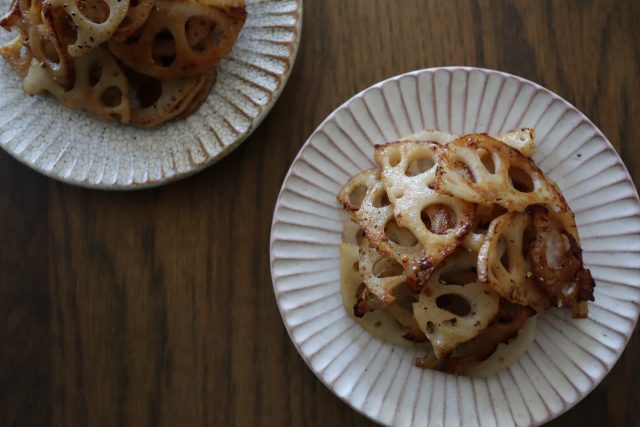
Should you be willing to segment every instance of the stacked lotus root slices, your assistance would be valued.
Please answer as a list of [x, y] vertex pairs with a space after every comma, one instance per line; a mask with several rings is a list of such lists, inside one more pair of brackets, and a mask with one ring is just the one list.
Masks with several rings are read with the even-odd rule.
[[30, 95], [48, 92], [70, 108], [83, 109], [106, 122], [114, 120], [143, 127], [152, 127], [173, 119], [190, 115], [203, 103], [216, 79], [215, 67], [218, 61], [230, 51], [246, 19], [244, 0], [13, 0], [9, 11], [0, 21], [0, 25], [7, 30], [15, 30], [17, 34], [12, 41], [0, 47], [0, 54], [8, 61], [23, 80], [23, 90]]
[[535, 148], [532, 129], [523, 129], [505, 134], [497, 139], [485, 134], [472, 134], [459, 137], [443, 132], [426, 131], [400, 141], [376, 146], [374, 157], [377, 167], [354, 176], [339, 193], [338, 199], [351, 217], [345, 226], [341, 251], [341, 290], [345, 305], [351, 316], [373, 333], [397, 344], [431, 346], [433, 351], [415, 362], [419, 366], [463, 374], [491, 356], [500, 344], [509, 342], [533, 315], [555, 306], [570, 308], [574, 317], [587, 317], [587, 300], [593, 300], [594, 282], [589, 271], [584, 268], [574, 216], [556, 184], [546, 177], [530, 158]]

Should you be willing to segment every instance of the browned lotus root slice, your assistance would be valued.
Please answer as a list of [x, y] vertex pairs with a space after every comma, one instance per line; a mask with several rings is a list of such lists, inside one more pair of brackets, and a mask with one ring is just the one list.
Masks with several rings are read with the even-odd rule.
[[352, 220], [362, 228], [367, 238], [366, 247], [361, 247], [362, 266], [361, 274], [366, 284], [386, 304], [394, 299], [390, 296], [383, 297], [386, 288], [376, 283], [373, 267], [380, 257], [388, 258], [401, 265], [406, 275], [407, 284], [416, 294], [420, 290], [419, 283], [424, 283], [417, 278], [423, 272], [432, 272], [426, 266], [422, 270], [414, 268], [420, 260], [425, 258], [424, 249], [410, 231], [398, 226], [393, 215], [393, 208], [389, 203], [384, 186], [381, 180], [379, 171], [372, 169], [357, 175], [348, 182], [338, 195], [338, 199], [352, 215]]
[[141, 28], [146, 22], [155, 4], [155, 0], [130, 0], [128, 9], [125, 16], [118, 27], [118, 28], [110, 39], [116, 42], [123, 42]]
[[194, 76], [206, 73], [230, 50], [238, 35], [246, 18], [246, 12], [242, 1], [230, 7], [229, 2], [206, 2], [157, 0], [155, 5], [144, 27], [130, 38], [122, 42], [109, 41], [110, 51], [121, 61], [138, 72], [160, 79], [169, 79]]
[[[67, 89], [73, 84], [74, 74], [73, 62], [66, 49], [61, 35], [56, 34], [53, 25], [57, 16], [48, 9], [45, 2], [45, 8], [39, 0], [15, 0], [12, 4], [10, 10], [0, 21], [0, 26], [10, 31], [16, 25], [25, 36], [23, 41], [30, 54], [43, 65], [53, 79]], [[19, 73], [24, 73], [24, 69], [30, 67], [23, 64]], [[19, 47], [14, 45], [14, 52]]]
[[176, 116], [176, 119], [184, 118], [189, 116], [198, 110], [202, 104], [206, 101], [216, 81], [217, 73], [215, 69], [214, 69], [205, 75], [205, 79], [204, 83], [196, 95], [189, 103], [185, 109], [181, 113]]
[[104, 48], [99, 48], [84, 56], [75, 58], [76, 79], [72, 88], [67, 91], [50, 77], [37, 61], [33, 60], [23, 83], [24, 91], [31, 96], [46, 91], [59, 98], [62, 103], [70, 108], [83, 109], [106, 121], [117, 120], [127, 124], [130, 119], [129, 85], [126, 78], [115, 59]]
[[394, 207], [394, 214], [397, 224], [410, 232], [424, 248], [420, 258], [409, 260], [408, 267], [413, 271], [418, 282], [424, 282], [442, 260], [458, 246], [469, 232], [472, 226], [476, 205], [434, 191], [436, 168], [436, 164], [443, 149], [437, 143], [425, 141], [402, 141], [376, 146], [374, 158], [381, 170], [381, 176], [389, 199]]
[[[20, 23], [21, 19], [21, 12], [20, 10], [21, 4], [19, 0], [12, 0], [11, 4], [8, 11], [0, 18], [0, 24], [5, 30], [10, 31], [15, 25]], [[24, 4], [23, 4], [27, 11], [29, 10], [30, 6], [29, 4]], [[36, 6], [40, 7], [39, 5]]]
[[163, 81], [128, 70], [127, 74], [131, 90], [131, 123], [143, 127], [153, 127], [177, 117], [190, 108], [194, 109], [194, 101], [196, 109], [204, 99], [200, 93], [210, 87], [210, 82], [213, 77], [209, 75], [204, 75], [193, 77], [167, 80]]
[[[574, 237], [549, 217], [547, 209], [541, 206], [532, 206], [528, 210], [531, 214], [533, 231], [535, 238], [531, 244], [529, 252], [532, 272], [539, 286], [543, 289], [554, 304], [560, 307], [576, 307], [581, 301], [594, 300], [593, 292], [595, 284], [589, 270], [584, 268], [582, 257], [582, 250]], [[579, 317], [587, 317], [583, 308], [573, 314]]]
[[529, 243], [524, 241], [527, 230], [532, 225], [528, 213], [518, 212], [508, 212], [492, 221], [478, 257], [478, 275], [481, 281], [486, 284], [504, 298], [514, 303], [529, 306], [538, 311], [545, 311], [550, 305], [549, 298], [537, 284], [532, 274], [529, 262], [524, 256]]
[[[430, 354], [422, 358], [416, 359], [416, 367], [429, 368], [461, 375], [466, 375], [474, 368], [489, 358], [496, 350], [500, 344], [508, 343], [515, 338], [535, 312], [531, 308], [509, 303], [504, 300], [500, 300], [498, 313], [487, 327], [473, 339], [458, 346], [450, 357], [438, 360], [435, 356]], [[474, 369], [479, 375], [473, 376], [487, 376], [481, 369]], [[525, 348], [516, 349], [516, 351], [524, 352]]]
[[474, 338], [484, 330], [493, 319], [498, 311], [500, 297], [484, 284], [478, 281], [475, 271], [476, 259], [475, 254], [460, 250], [449, 256], [444, 262], [443, 266], [434, 273], [420, 294], [419, 299], [413, 306], [413, 313], [420, 327], [427, 336], [433, 347], [435, 356], [439, 359], [448, 357], [458, 345]]
[[387, 239], [385, 233], [385, 226], [393, 217], [393, 207], [391, 206], [378, 170], [374, 169], [370, 169], [354, 176], [341, 190], [337, 198], [342, 204], [344, 209], [350, 212], [353, 221], [361, 227], [371, 243], [375, 246], [379, 245], [382, 241]]
[[[55, 11], [64, 11], [73, 23], [73, 31], [76, 37], [71, 37], [72, 41], [68, 45], [68, 52], [73, 57], [78, 57], [86, 54], [110, 38], [116, 31], [127, 13], [129, 5], [129, 0], [46, 0]], [[63, 29], [55, 28], [59, 34]], [[66, 36], [70, 36], [67, 29]]]
[[[497, 137], [497, 139], [509, 146], [517, 150], [528, 158], [532, 156], [536, 148], [534, 140], [534, 129], [526, 128], [516, 130], [512, 130]], [[434, 142], [440, 145], [445, 145], [459, 138], [459, 136], [446, 132], [429, 129], [401, 138], [402, 141], [427, 141]]]
[[499, 136], [497, 139], [520, 152], [523, 156], [530, 157], [534, 154], [536, 147], [534, 137], [535, 133], [534, 129], [528, 128], [522, 128], [522, 129], [511, 131]]
[[369, 290], [384, 306], [388, 306], [396, 301], [396, 289], [406, 286], [407, 277], [404, 270], [403, 266], [391, 258], [387, 258], [382, 254], [365, 238], [360, 245], [359, 268], [360, 276]]
[[11, 41], [1, 46], [0, 47], [0, 54], [12, 67], [21, 78], [25, 78], [33, 56], [28, 48], [25, 47], [25, 35], [21, 32]]
[[[366, 295], [367, 290], [360, 278], [358, 272], [358, 246], [351, 243], [343, 243], [340, 247], [340, 271], [341, 293], [344, 306], [348, 315], [374, 336], [399, 345], [412, 347], [425, 342], [426, 338], [421, 332], [412, 316], [401, 305], [393, 304], [384, 309], [381, 302], [375, 300], [375, 296], [371, 294]], [[361, 301], [366, 298], [369, 301]]]
[[438, 163], [436, 178], [436, 190], [474, 203], [495, 203], [509, 210], [519, 211], [533, 204], [541, 204], [551, 207], [554, 212], [565, 212], [569, 210], [565, 200], [555, 184], [550, 181], [534, 163], [516, 150], [485, 134], [472, 134], [462, 137], [447, 145]]

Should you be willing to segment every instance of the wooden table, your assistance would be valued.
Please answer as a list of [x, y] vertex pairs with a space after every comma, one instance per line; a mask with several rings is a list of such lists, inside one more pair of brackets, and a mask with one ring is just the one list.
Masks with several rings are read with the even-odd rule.
[[[268, 246], [272, 211], [282, 180], [297, 150], [326, 115], [353, 94], [387, 77], [416, 69], [446, 65], [471, 65], [505, 70], [542, 84], [573, 103], [603, 130], [625, 161], [637, 186], [640, 182], [640, 1], [601, 1], [306, 0], [301, 50], [290, 80], [278, 103], [263, 124], [242, 146], [218, 164], [194, 177], [153, 190], [124, 193], [89, 191], [50, 181], [0, 152], [0, 426], [223, 426], [315, 426], [370, 425], [369, 421], [346, 406], [316, 379], [292, 346], [278, 313], [271, 286]], [[585, 400], [550, 425], [639, 426], [640, 336], [637, 329], [623, 355], [608, 377]]]

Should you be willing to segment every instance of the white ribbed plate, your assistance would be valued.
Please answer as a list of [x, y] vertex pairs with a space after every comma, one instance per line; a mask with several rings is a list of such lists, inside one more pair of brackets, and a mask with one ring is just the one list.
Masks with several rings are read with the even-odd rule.
[[[48, 176], [72, 184], [101, 189], [131, 189], [155, 186], [193, 174], [223, 157], [250, 135], [275, 103], [291, 71], [299, 44], [302, 19], [302, 0], [246, 0], [248, 18], [230, 54], [219, 63], [217, 81], [208, 98], [198, 111], [186, 119], [174, 121], [152, 130], [146, 130], [124, 125], [100, 122], [84, 113], [67, 109], [51, 97], [28, 97], [22, 92], [20, 80], [6, 62], [0, 58], [0, 134], [0, 146], [23, 163]], [[0, 41], [4, 42], [12, 38], [8, 32], [0, 29]], [[2, 11], [9, 9], [10, 0], [0, 0]]]
[[[533, 83], [501, 72], [468, 68], [440, 68], [414, 72], [386, 80], [358, 94], [332, 113], [319, 127], [301, 149], [284, 182], [275, 210], [271, 235], [271, 269], [275, 293], [285, 325], [300, 354], [322, 382], [353, 408], [380, 423], [404, 426], [486, 426], [537, 425], [554, 418], [576, 404], [600, 382], [620, 356], [637, 321], [640, 303], [640, 204], [635, 187], [618, 155], [602, 133], [582, 114], [562, 98]], [[346, 315], [339, 293], [339, 245], [345, 216], [334, 195], [355, 172], [372, 167], [373, 146], [429, 127], [459, 134], [486, 131], [493, 135], [523, 126], [536, 128], [537, 152], [534, 157], [540, 167], [559, 184], [576, 215], [584, 251], [584, 259], [596, 280], [595, 303], [590, 304], [589, 320], [573, 320], [566, 311], [553, 310], [539, 317], [534, 343], [517, 363], [488, 379], [471, 379], [413, 367], [418, 352], [397, 347], [373, 338]]]

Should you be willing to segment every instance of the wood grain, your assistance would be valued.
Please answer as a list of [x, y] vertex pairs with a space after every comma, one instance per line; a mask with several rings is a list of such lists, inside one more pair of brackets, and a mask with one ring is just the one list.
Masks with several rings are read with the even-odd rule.
[[[299, 147], [328, 113], [355, 93], [387, 77], [415, 69], [446, 65], [468, 65], [499, 69], [536, 81], [572, 102], [601, 128], [622, 156], [638, 187], [640, 183], [640, 129], [634, 119], [640, 116], [640, 3], [636, 0], [609, 1], [369, 0], [306, 0], [303, 35], [297, 63], [282, 97], [263, 124], [242, 146], [218, 164], [189, 179], [152, 190], [128, 193], [110, 193], [78, 189], [48, 180], [0, 152], [0, 370], [0, 425], [5, 426], [281, 426], [360, 426], [372, 424], [333, 396], [312, 374], [289, 341], [274, 300], [268, 264], [268, 243], [272, 212], [282, 179]], [[640, 426], [640, 412], [634, 392], [640, 387], [640, 336], [637, 329], [627, 349], [608, 377], [584, 401], [549, 425]]]

